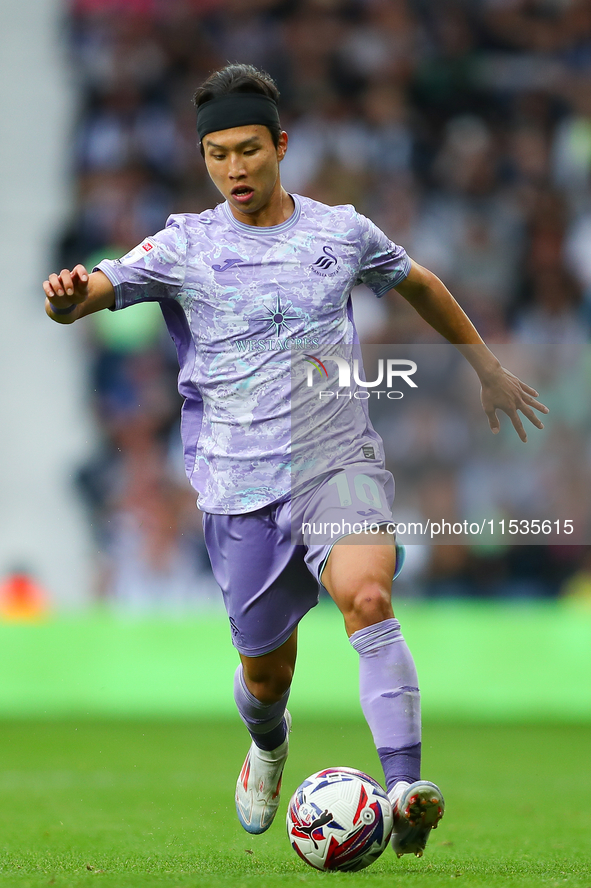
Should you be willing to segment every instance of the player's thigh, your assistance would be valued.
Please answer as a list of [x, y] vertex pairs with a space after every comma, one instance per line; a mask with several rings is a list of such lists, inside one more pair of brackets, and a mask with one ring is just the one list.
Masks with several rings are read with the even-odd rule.
[[358, 534], [342, 538], [332, 547], [322, 574], [322, 582], [343, 614], [348, 634], [375, 623], [393, 617], [391, 598], [393, 577], [396, 569], [396, 549], [394, 536], [386, 531], [381, 531], [378, 536], [367, 534]]
[[231, 627], [233, 644], [241, 655], [256, 661], [285, 647], [286, 656], [292, 657], [292, 636], [300, 620], [318, 601], [318, 586], [304, 563], [304, 546], [293, 544], [288, 511], [281, 507], [269, 507], [243, 515], [216, 515], [205, 513], [203, 521], [205, 539], [215, 577], [221, 588]]
[[302, 496], [302, 505], [304, 539], [307, 549], [306, 561], [310, 570], [316, 574], [344, 615], [347, 630], [350, 634], [360, 628], [379, 622], [392, 616], [391, 590], [396, 564], [396, 555], [391, 507], [394, 494], [393, 476], [379, 464], [353, 464], [345, 467], [323, 481], [311, 494]]
[[273, 702], [281, 697], [290, 687], [294, 672], [297, 654], [297, 627], [285, 643], [275, 650], [257, 657], [251, 657], [240, 653], [240, 657], [243, 667], [245, 683], [249, 691], [262, 702]]

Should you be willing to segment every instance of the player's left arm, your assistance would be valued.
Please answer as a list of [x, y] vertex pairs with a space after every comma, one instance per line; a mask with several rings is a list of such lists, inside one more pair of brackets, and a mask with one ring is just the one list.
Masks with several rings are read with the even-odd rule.
[[522, 441], [527, 442], [527, 435], [520, 418], [518, 410], [537, 428], [542, 429], [544, 425], [533, 410], [548, 414], [548, 408], [537, 400], [538, 392], [501, 366], [500, 362], [487, 346], [466, 314], [439, 278], [430, 271], [411, 260], [411, 270], [405, 279], [395, 286], [395, 290], [404, 297], [429, 325], [458, 348], [474, 368], [481, 382], [481, 401], [491, 429], [496, 434], [501, 426], [495, 410], [499, 409], [507, 414]]

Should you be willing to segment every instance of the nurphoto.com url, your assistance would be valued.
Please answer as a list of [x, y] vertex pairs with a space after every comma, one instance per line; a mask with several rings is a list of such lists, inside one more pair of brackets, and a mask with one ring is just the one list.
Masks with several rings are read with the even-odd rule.
[[491, 536], [495, 534], [506, 537], [539, 535], [541, 537], [563, 535], [567, 537], [574, 533], [574, 521], [570, 519], [484, 519], [480, 522], [459, 521], [455, 522], [445, 521], [434, 521], [428, 519], [423, 522], [399, 522], [379, 523], [366, 521], [353, 523], [343, 520], [335, 522], [303, 522], [301, 528], [303, 537], [321, 535], [336, 539], [353, 534], [376, 534], [384, 533], [433, 539], [442, 536]]

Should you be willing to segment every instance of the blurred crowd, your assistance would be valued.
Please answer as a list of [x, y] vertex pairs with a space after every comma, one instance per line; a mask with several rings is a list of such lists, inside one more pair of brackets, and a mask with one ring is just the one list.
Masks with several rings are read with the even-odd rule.
[[[444, 280], [489, 343], [586, 347], [591, 329], [591, 4], [587, 0], [88, 0], [72, 0], [68, 22], [70, 59], [81, 97], [72, 161], [76, 184], [75, 211], [59, 246], [62, 267], [122, 254], [162, 226], [170, 212], [199, 212], [219, 201], [198, 152], [192, 92], [211, 71], [231, 61], [249, 62], [270, 72], [281, 89], [281, 122], [291, 137], [281, 176], [287, 188], [331, 204], [351, 203]], [[178, 435], [179, 400], [175, 389], [176, 361], [156, 305], [144, 305], [114, 316], [103, 312], [89, 323], [96, 411], [105, 440], [95, 460], [80, 472], [104, 558], [102, 593], [130, 606], [199, 604], [215, 595], [202, 543], [199, 514], [183, 474]], [[566, 545], [522, 547], [433, 546], [413, 553], [405, 582], [408, 595], [553, 596], [573, 586], [572, 577], [589, 576], [588, 548]], [[471, 485], [495, 490], [494, 471], [467, 453], [453, 409], [442, 409], [436, 392], [431, 408], [418, 409], [396, 428], [389, 417], [381, 418], [393, 471], [422, 462], [427, 483], [457, 505]], [[431, 343], [439, 339], [403, 301], [379, 301], [361, 288], [353, 296], [361, 338], [374, 343]], [[558, 385], [554, 403], [562, 409], [559, 441], [579, 459], [565, 509], [576, 507], [589, 480], [591, 419], [584, 379], [578, 386]], [[554, 438], [549, 453], [561, 453]]]

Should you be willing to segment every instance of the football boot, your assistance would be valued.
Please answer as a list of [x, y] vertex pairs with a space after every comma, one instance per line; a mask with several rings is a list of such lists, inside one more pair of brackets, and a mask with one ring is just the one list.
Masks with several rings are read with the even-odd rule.
[[282, 774], [288, 753], [289, 737], [291, 726], [291, 714], [286, 709], [285, 716], [287, 731], [285, 739], [281, 745], [274, 750], [266, 751], [258, 748], [253, 740], [237, 781], [235, 799], [238, 819], [245, 830], [252, 834], [260, 834], [266, 831], [273, 821], [279, 805]]
[[445, 806], [441, 791], [434, 783], [420, 780], [410, 784], [401, 781], [388, 793], [393, 809], [393, 817], [394, 823], [391, 841], [394, 852], [400, 857], [405, 854], [413, 854], [422, 858], [431, 830], [437, 827], [443, 815]]

